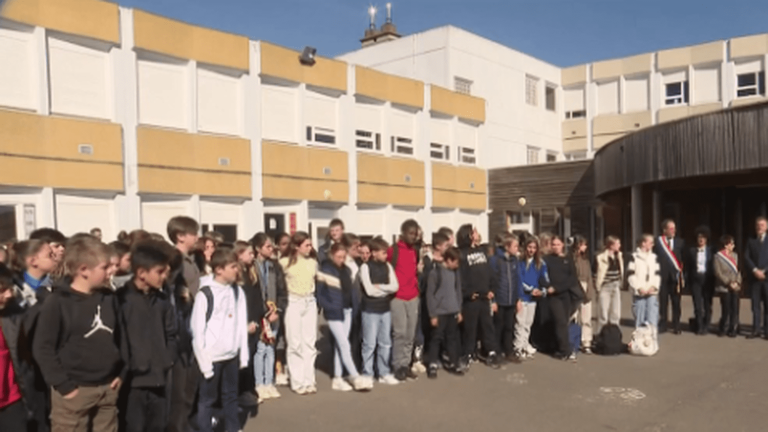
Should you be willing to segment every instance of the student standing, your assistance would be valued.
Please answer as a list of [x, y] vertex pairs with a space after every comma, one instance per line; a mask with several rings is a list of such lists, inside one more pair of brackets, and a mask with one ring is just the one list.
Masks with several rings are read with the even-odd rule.
[[530, 236], [525, 240], [523, 260], [518, 268], [519, 276], [523, 289], [521, 296], [522, 306], [516, 317], [515, 336], [515, 353], [518, 359], [523, 360], [532, 358], [537, 351], [530, 342], [531, 330], [537, 311], [539, 299], [546, 295], [544, 290], [549, 281], [546, 263], [541, 258], [537, 237]]
[[592, 267], [587, 253], [588, 245], [585, 238], [577, 235], [574, 238], [572, 249], [572, 257], [576, 270], [576, 274], [584, 295], [584, 299], [579, 306], [577, 312], [577, 321], [581, 328], [581, 350], [586, 354], [592, 354], [591, 348], [593, 340], [592, 319], [593, 311], [592, 306], [595, 295], [595, 287], [592, 272]]
[[464, 363], [467, 364], [474, 355], [477, 348], [477, 332], [480, 327], [483, 341], [483, 347], [487, 353], [486, 365], [499, 369], [498, 346], [493, 326], [493, 320], [491, 312], [491, 302], [494, 298], [494, 276], [485, 252], [479, 245], [480, 238], [476, 229], [471, 225], [467, 224], [462, 226], [458, 231], [456, 236], [461, 255], [460, 268], [463, 296], [462, 315], [464, 319], [463, 349]]
[[751, 298], [753, 325], [752, 331], [746, 338], [751, 339], [761, 337], [761, 333], [768, 340], [768, 280], [766, 280], [766, 272], [768, 272], [768, 241], [767, 237], [768, 227], [768, 221], [763, 216], [756, 219], [756, 237], [748, 240], [745, 256], [746, 269], [751, 277]]
[[148, 242], [136, 246], [131, 254], [132, 279], [125, 284], [118, 294], [125, 326], [130, 355], [127, 401], [125, 408], [125, 430], [129, 432], [161, 432], [166, 429], [168, 417], [166, 387], [168, 373], [176, 360], [177, 352], [177, 326], [175, 312], [167, 296], [162, 289], [169, 270], [169, 258], [159, 245]]
[[571, 302], [571, 294], [574, 287], [580, 288], [573, 261], [564, 254], [564, 244], [561, 238], [556, 235], [551, 238], [551, 253], [543, 258], [547, 264], [550, 283], [547, 289], [547, 295], [549, 306], [554, 323], [555, 336], [557, 343], [557, 350], [554, 356], [561, 359], [575, 360], [577, 348], [571, 344], [569, 337], [569, 324], [572, 313]]
[[394, 269], [398, 282], [398, 291], [391, 304], [393, 339], [392, 365], [397, 379], [401, 381], [408, 379], [416, 380], [418, 376], [410, 368], [417, 324], [419, 317], [419, 294], [417, 268], [418, 252], [415, 245], [417, 239], [419, 226], [415, 220], [410, 219], [403, 222], [399, 241], [387, 250], [388, 260]]
[[339, 219], [332, 219], [329, 225], [328, 237], [323, 245], [321, 245], [317, 251], [317, 259], [319, 264], [321, 264], [329, 258], [330, 247], [334, 244], [342, 242], [344, 235], [345, 227], [343, 221]]
[[33, 352], [47, 383], [53, 388], [51, 419], [53, 431], [89, 430], [100, 431], [117, 431], [117, 403], [119, 388], [127, 375], [128, 346], [120, 312], [116, 297], [111, 290], [103, 289], [106, 278], [109, 251], [106, 245], [93, 238], [84, 238], [68, 245], [64, 261], [67, 272], [73, 277], [71, 285], [58, 287], [44, 303], [39, 320], [39, 328], [33, 344]]
[[303, 232], [297, 232], [292, 236], [288, 256], [282, 258], [280, 262], [285, 274], [288, 297], [288, 304], [285, 314], [285, 318], [287, 349], [287, 361], [290, 374], [290, 384], [293, 391], [300, 395], [313, 394], [317, 392], [315, 376], [315, 361], [317, 354], [316, 345], [317, 327], [317, 304], [315, 296], [315, 282], [318, 266], [316, 261], [311, 258], [312, 246], [308, 233]]
[[208, 286], [202, 288], [196, 296], [191, 319], [194, 351], [202, 378], [199, 388], [198, 415], [198, 426], [201, 432], [212, 432], [213, 405], [217, 400], [221, 401], [225, 427], [228, 432], [236, 432], [240, 430], [238, 415], [238, 371], [247, 367], [249, 363], [249, 353], [247, 327], [247, 308], [245, 294], [237, 284], [239, 269], [237, 255], [231, 250], [218, 249], [212, 254], [210, 263], [213, 274]]
[[738, 255], [734, 252], [735, 244], [734, 239], [731, 235], [726, 235], [721, 238], [722, 249], [715, 255], [714, 262], [714, 271], [716, 279], [716, 293], [720, 296], [721, 310], [721, 317], [718, 329], [718, 335], [721, 337], [727, 335], [732, 338], [736, 337], [739, 325], [739, 295], [741, 291], [742, 283], [742, 279], [738, 263]]
[[633, 294], [633, 312], [635, 316], [635, 327], [639, 328], [644, 325], [648, 324], [656, 328], [658, 321], [658, 298], [659, 288], [661, 284], [660, 269], [657, 256], [652, 252], [654, 241], [653, 236], [646, 234], [639, 240], [637, 250], [632, 254], [627, 268], [628, 284]]
[[379, 379], [379, 383], [391, 385], [399, 384], [398, 380], [392, 375], [390, 365], [392, 321], [390, 307], [390, 303], [398, 289], [398, 282], [393, 268], [387, 261], [387, 250], [389, 246], [386, 241], [380, 238], [370, 241], [371, 259], [360, 267], [361, 283], [363, 288], [361, 305], [362, 313], [362, 331], [363, 335], [362, 348], [363, 375], [372, 381], [374, 374], [374, 351], [376, 355], [376, 367]]
[[505, 357], [509, 360], [517, 361], [518, 359], [514, 352], [514, 337], [516, 316], [523, 308], [522, 296], [523, 286], [520, 276], [518, 255], [519, 251], [519, 240], [514, 235], [505, 235], [501, 240], [501, 249], [490, 261], [495, 274], [495, 279], [497, 283], [494, 296], [495, 305], [494, 318], [494, 325], [499, 347], [503, 350]]
[[608, 236], [605, 241], [605, 250], [596, 257], [597, 266], [596, 279], [596, 287], [599, 299], [598, 324], [597, 333], [599, 333], [604, 325], [609, 324], [619, 325], [621, 314], [621, 299], [620, 292], [622, 283], [624, 279], [624, 264], [620, 240], [616, 237], [612, 236]]
[[428, 311], [432, 328], [428, 357], [428, 377], [432, 379], [437, 377], [440, 349], [443, 348], [447, 354], [449, 361], [448, 369], [457, 373], [462, 374], [464, 369], [459, 363], [460, 345], [459, 325], [462, 321], [461, 306], [463, 296], [461, 279], [458, 271], [460, 258], [458, 249], [452, 248], [445, 251], [441, 261], [437, 262], [428, 277], [426, 298]]

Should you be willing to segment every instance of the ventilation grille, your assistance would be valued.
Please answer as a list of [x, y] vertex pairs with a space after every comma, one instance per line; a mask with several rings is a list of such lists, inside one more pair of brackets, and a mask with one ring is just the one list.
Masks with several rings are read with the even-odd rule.
[[218, 159], [218, 162], [220, 166], [229, 166], [230, 164], [230, 159], [225, 157], [223, 157]]
[[78, 146], [78, 153], [80, 154], [92, 156], [94, 152], [93, 146], [89, 144], [82, 144]]

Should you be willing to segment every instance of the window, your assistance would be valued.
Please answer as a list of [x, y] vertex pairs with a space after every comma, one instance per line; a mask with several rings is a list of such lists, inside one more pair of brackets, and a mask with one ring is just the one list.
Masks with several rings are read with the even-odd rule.
[[763, 71], [759, 72], [751, 72], [737, 75], [737, 98], [750, 97], [750, 96], [765, 95], [765, 76]]
[[577, 87], [567, 88], [563, 89], [565, 109], [565, 119], [571, 119], [582, 118], [586, 117], [585, 100], [585, 90], [584, 86], [579, 86]]
[[565, 114], [565, 118], [568, 119], [573, 119], [582, 118], [586, 117], [586, 110], [581, 109], [583, 110], [571, 111], [567, 111]]
[[533, 106], [537, 106], [537, 91], [538, 79], [534, 77], [530, 76], [526, 76], [526, 103]]
[[368, 131], [360, 130], [356, 130], [356, 147], [359, 148], [372, 150], [381, 151], [381, 136], [379, 133], [375, 133]]
[[109, 53], [105, 47], [97, 48], [76, 44], [63, 39], [48, 37], [48, 67], [50, 82], [50, 107], [52, 113], [73, 115], [106, 119], [111, 117], [112, 109], [109, 77], [111, 73]]
[[619, 80], [611, 80], [613, 81], [602, 82], [597, 84], [597, 115], [610, 114], [617, 114], [619, 111]]
[[665, 105], [672, 105], [687, 104], [689, 100], [688, 93], [689, 93], [688, 80], [683, 82], [678, 82], [670, 83], [666, 84], [665, 99]]
[[548, 85], [545, 90], [546, 106], [547, 111], [556, 111], [556, 88]]
[[239, 135], [241, 131], [241, 98], [240, 73], [221, 68], [203, 68], [198, 66], [197, 73], [197, 114], [198, 130], [207, 132], [231, 135]]
[[511, 212], [507, 212], [508, 219], [508, 223], [516, 225], [520, 224], [527, 223], [526, 219], [529, 219], [524, 216], [522, 212], [518, 212], [510, 211]]
[[306, 126], [306, 136], [307, 142], [311, 143], [328, 144], [335, 144], [335, 135], [334, 130], [326, 128], [318, 127]]
[[450, 160], [450, 147], [447, 145], [436, 143], [431, 143], [430, 148], [430, 158], [438, 160]]
[[472, 148], [462, 147], [458, 147], [459, 163], [475, 165], [476, 161], [475, 150]]
[[454, 90], [458, 93], [469, 95], [471, 94], [471, 87], [473, 82], [469, 80], [458, 77], [454, 77]]
[[527, 150], [527, 163], [530, 165], [539, 163], [539, 149], [530, 147]]
[[411, 138], [397, 137], [393, 136], [391, 139], [391, 149], [392, 153], [411, 155], [413, 156], [414, 150]]
[[556, 162], [557, 160], [557, 155], [553, 153], [547, 153], [546, 160], [546, 162]]

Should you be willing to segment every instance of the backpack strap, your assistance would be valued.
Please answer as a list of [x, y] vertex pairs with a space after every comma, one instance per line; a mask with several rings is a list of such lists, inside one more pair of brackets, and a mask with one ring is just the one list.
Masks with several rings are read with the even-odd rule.
[[393, 269], [396, 269], [397, 264], [399, 256], [399, 247], [397, 243], [393, 244], [393, 249], [391, 263]]
[[207, 308], [205, 317], [206, 319], [206, 324], [210, 319], [213, 312], [214, 302], [214, 298], [210, 286], [204, 286], [199, 290], [205, 295], [207, 302]]

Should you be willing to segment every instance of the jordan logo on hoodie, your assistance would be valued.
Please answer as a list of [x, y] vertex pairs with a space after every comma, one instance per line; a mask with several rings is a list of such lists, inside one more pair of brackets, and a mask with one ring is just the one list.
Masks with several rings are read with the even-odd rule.
[[101, 318], [101, 306], [97, 304], [97, 311], [95, 315], [91, 326], [91, 330], [86, 334], [85, 334], [84, 338], [88, 338], [97, 332], [97, 331], [102, 330], [106, 331], [113, 334], [113, 330], [106, 326], [103, 322]]

